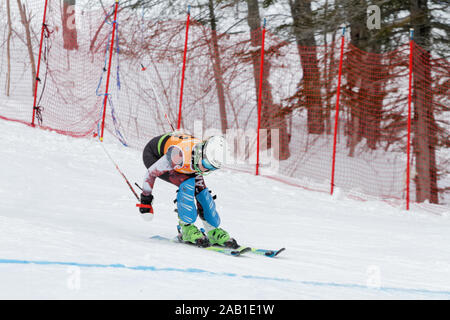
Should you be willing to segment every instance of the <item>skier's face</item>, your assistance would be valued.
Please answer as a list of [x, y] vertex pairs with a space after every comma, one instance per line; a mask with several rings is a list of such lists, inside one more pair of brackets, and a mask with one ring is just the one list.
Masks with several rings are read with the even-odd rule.
[[175, 149], [171, 152], [171, 159], [172, 161], [175, 166], [182, 166], [183, 164], [183, 154], [181, 150], [177, 148], [173, 148]]
[[198, 166], [198, 167], [202, 172], [206, 172], [209, 170], [207, 169], [203, 166], [202, 161], [199, 161]]

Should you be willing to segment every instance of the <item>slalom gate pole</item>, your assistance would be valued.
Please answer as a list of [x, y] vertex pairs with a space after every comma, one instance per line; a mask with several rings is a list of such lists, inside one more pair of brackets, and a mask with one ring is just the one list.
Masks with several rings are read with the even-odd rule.
[[38, 61], [36, 77], [35, 81], [34, 96], [33, 108], [32, 121], [31, 125], [34, 127], [35, 125], [35, 119], [37, 107], [37, 97], [38, 85], [40, 80], [39, 77], [41, 61], [42, 53], [43, 40], [46, 26], [45, 24], [48, 5], [48, 0], [45, 0], [43, 19], [41, 32], [40, 43]]
[[178, 118], [177, 129], [180, 129], [181, 125], [182, 105], [183, 98], [184, 82], [185, 76], [186, 60], [188, 43], [188, 39], [190, 20], [190, 6], [188, 6], [187, 18], [186, 29], [185, 42], [184, 49], [183, 62], [182, 75], [180, 91], [179, 111]]
[[340, 92], [341, 86], [342, 70], [345, 41], [345, 32], [346, 28], [343, 26], [342, 32], [341, 45], [340, 56], [339, 69], [338, 80], [336, 100], [336, 112], [335, 119], [334, 138], [333, 147], [332, 162], [331, 185], [331, 189], [330, 193], [333, 194], [334, 190], [335, 168], [336, 151], [337, 137], [338, 126], [339, 112]]
[[138, 195], [125, 175], [120, 169], [116, 162], [114, 161], [109, 153], [104, 146], [103, 143], [100, 143], [101, 146], [107, 156], [114, 165], [116, 169], [121, 175], [134, 195], [139, 202], [140, 200], [140, 199]]
[[113, 27], [111, 41], [111, 45], [109, 55], [109, 63], [107, 75], [106, 86], [105, 94], [104, 99], [103, 112], [101, 128], [100, 141], [103, 142], [104, 129], [106, 112], [106, 108], [108, 99], [109, 91], [109, 86], [111, 70], [113, 52], [114, 48], [114, 44], [115, 34], [117, 23], [117, 13], [119, 4], [119, 0], [115, 0], [115, 7], [114, 14]]
[[409, 80], [408, 103], [408, 109], [407, 132], [407, 157], [406, 180], [406, 210], [409, 210], [410, 196], [410, 153], [411, 131], [411, 116], [412, 86], [412, 80], [413, 58], [413, 36], [414, 30], [410, 28], [410, 44], [409, 67]]
[[264, 58], [266, 25], [266, 19], [264, 19], [263, 27], [262, 32], [261, 55], [260, 68], [259, 82], [258, 103], [258, 114], [257, 135], [256, 166], [256, 170], [255, 174], [259, 176], [259, 167], [260, 145], [260, 137], [261, 117], [262, 95], [263, 84], [264, 66]]

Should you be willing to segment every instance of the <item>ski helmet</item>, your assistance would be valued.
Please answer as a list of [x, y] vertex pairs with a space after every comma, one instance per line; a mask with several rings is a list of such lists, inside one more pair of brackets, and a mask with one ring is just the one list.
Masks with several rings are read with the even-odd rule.
[[209, 138], [198, 144], [193, 148], [194, 162], [194, 167], [196, 171], [200, 173], [202, 171], [198, 168], [198, 164], [200, 164], [209, 171], [213, 171], [222, 167], [225, 153], [225, 139], [221, 136], [213, 136]]

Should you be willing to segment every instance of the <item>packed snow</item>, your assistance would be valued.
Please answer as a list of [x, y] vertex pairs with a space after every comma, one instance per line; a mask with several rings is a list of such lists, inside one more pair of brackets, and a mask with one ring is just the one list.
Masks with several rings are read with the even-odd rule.
[[[155, 183], [154, 197], [155, 218], [150, 222], [143, 221], [135, 205], [136, 200], [96, 139], [77, 139], [7, 121], [0, 121], [2, 136], [0, 140], [0, 299], [295, 299], [450, 299], [450, 221], [448, 217], [450, 209], [439, 215], [431, 214], [416, 207], [408, 211], [377, 201], [362, 202], [350, 199], [338, 190], [334, 195], [309, 191], [266, 178], [228, 170], [221, 170], [205, 177], [207, 185], [218, 197], [216, 201], [224, 228], [243, 245], [274, 249], [286, 246], [286, 251], [276, 258], [268, 258], [248, 253], [240, 257], [233, 257], [181, 244], [161, 242], [150, 238], [156, 235], [172, 238], [176, 235], [177, 216], [174, 211], [175, 187], [162, 181]], [[108, 135], [103, 145], [131, 181], [141, 183], [145, 172], [140, 151], [123, 147]]]

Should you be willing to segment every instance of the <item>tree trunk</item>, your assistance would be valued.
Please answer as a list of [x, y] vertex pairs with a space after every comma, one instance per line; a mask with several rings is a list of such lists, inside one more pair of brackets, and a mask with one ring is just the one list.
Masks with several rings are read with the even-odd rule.
[[437, 141], [437, 133], [433, 105], [431, 69], [429, 48], [431, 36], [430, 18], [426, 0], [411, 0], [410, 6], [415, 42], [422, 48], [414, 48], [413, 61], [414, 85], [414, 92], [413, 96], [414, 106], [414, 122], [415, 126], [414, 131], [413, 145], [416, 164], [416, 175], [415, 179], [416, 187], [416, 201], [421, 202], [428, 200], [432, 203], [438, 203], [436, 156], [435, 152]]
[[[290, 138], [287, 131], [287, 123], [285, 115], [281, 111], [281, 106], [274, 104], [271, 85], [269, 81], [271, 65], [269, 59], [265, 59], [263, 63], [262, 93], [261, 114], [261, 129], [279, 129], [279, 141], [277, 141], [279, 148], [279, 153], [274, 157], [280, 160], [285, 160], [290, 157], [289, 142]], [[248, 10], [247, 22], [250, 28], [251, 42], [251, 56], [255, 81], [256, 97], [259, 95], [260, 71], [260, 66], [262, 38], [261, 20], [259, 11], [258, 0], [247, 0]], [[272, 147], [270, 130], [267, 134], [267, 144], [261, 143], [262, 146]]]
[[217, 91], [221, 121], [221, 125], [222, 133], [225, 134], [227, 129], [227, 115], [226, 110], [224, 90], [223, 81], [223, 75], [221, 63], [219, 47], [217, 34], [216, 19], [215, 15], [214, 8], [213, 0], [209, 0], [208, 7], [209, 5], [209, 11], [211, 27], [211, 38], [213, 50], [212, 56], [213, 63], [214, 75]]
[[371, 55], [370, 59], [367, 63], [368, 74], [367, 75], [367, 82], [363, 81], [364, 88], [367, 93], [367, 97], [361, 97], [370, 102], [360, 107], [365, 108], [362, 119], [363, 125], [362, 130], [362, 134], [366, 139], [367, 145], [370, 149], [375, 150], [380, 139], [381, 127], [381, 121], [383, 109], [383, 102], [385, 94], [387, 74], [385, 70], [386, 68], [382, 64], [381, 56], [377, 54], [381, 52], [381, 45], [379, 41], [374, 41], [369, 45], [368, 52], [377, 53], [376, 55]]
[[255, 84], [256, 96], [260, 93], [258, 91], [260, 80], [260, 55], [261, 53], [259, 48], [261, 48], [262, 42], [261, 21], [259, 12], [258, 1], [256, 0], [247, 0], [248, 8], [248, 16], [247, 21], [250, 28], [251, 50], [251, 54]]
[[350, 7], [355, 11], [348, 12], [350, 27], [350, 36], [352, 45], [363, 51], [353, 50], [348, 55], [349, 64], [348, 73], [352, 75], [348, 77], [348, 90], [351, 95], [351, 102], [349, 106], [351, 115], [349, 129], [349, 156], [353, 158], [357, 144], [362, 140], [362, 127], [364, 123], [364, 114], [363, 109], [368, 107], [362, 102], [367, 98], [366, 81], [365, 77], [366, 75], [362, 74], [360, 66], [366, 66], [368, 57], [366, 53], [368, 45], [369, 32], [365, 24], [366, 20], [366, 0], [353, 0]]
[[[324, 73], [326, 101], [324, 113], [325, 128], [326, 134], [330, 135], [332, 131], [331, 114], [332, 107], [331, 102], [331, 80], [330, 73], [331, 67], [334, 62], [334, 55], [336, 44], [336, 35], [337, 31], [335, 30], [333, 34], [332, 41], [332, 45], [330, 49], [328, 46], [328, 42], [327, 37], [328, 33], [327, 24], [324, 24], [323, 34], [323, 38], [325, 47], [325, 55], [324, 60], [325, 68]], [[325, 3], [324, 16], [327, 20], [328, 8], [328, 0]]]
[[293, 31], [295, 35], [302, 67], [303, 71], [303, 80], [304, 90], [307, 112], [307, 117], [308, 133], [321, 134], [324, 132], [324, 118], [322, 105], [320, 75], [319, 66], [316, 49], [316, 42], [314, 36], [314, 27], [312, 17], [311, 1], [307, 0], [289, 0], [293, 22]]
[[25, 30], [26, 40], [27, 47], [31, 65], [32, 85], [32, 95], [34, 95], [34, 93], [36, 82], [36, 69], [35, 58], [34, 58], [32, 42], [31, 38], [30, 21], [27, 17], [27, 15], [25, 5], [22, 5], [21, 0], [17, 0], [18, 5], [21, 18], [21, 21], [23, 25]]
[[7, 13], [8, 25], [7, 46], [7, 67], [6, 88], [6, 96], [10, 96], [11, 78], [11, 50], [10, 45], [11, 47], [12, 28], [11, 15], [10, 4], [10, 0], [6, 0]]
[[63, 31], [64, 49], [69, 50], [78, 50], [77, 33], [75, 15], [75, 10], [76, 0], [64, 0], [63, 6], [62, 23], [63, 27]]
[[350, 33], [352, 46], [358, 48], [349, 53], [347, 59], [349, 60], [347, 72], [352, 75], [348, 79], [348, 92], [352, 95], [351, 102], [349, 106], [351, 115], [348, 134], [349, 134], [349, 156], [353, 156], [357, 145], [363, 138], [366, 138], [367, 145], [370, 149], [375, 150], [380, 138], [380, 130], [386, 79], [387, 75], [383, 73], [382, 57], [378, 55], [381, 51], [381, 45], [380, 41], [371, 37], [371, 33], [367, 26], [367, 4], [366, 0], [354, 0], [350, 2], [351, 11], [347, 12], [351, 31]]

